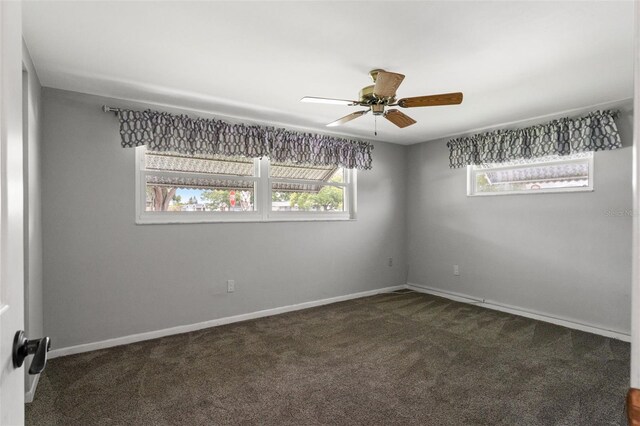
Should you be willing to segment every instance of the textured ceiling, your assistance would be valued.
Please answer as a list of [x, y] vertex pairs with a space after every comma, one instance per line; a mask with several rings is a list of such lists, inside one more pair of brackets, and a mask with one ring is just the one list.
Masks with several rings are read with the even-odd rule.
[[[505, 2], [497, 1], [273, 2], [161, 2], [41, 2], [24, 2], [24, 36], [43, 86], [170, 105], [211, 112], [217, 116], [367, 139], [409, 144], [531, 118], [631, 98], [633, 89], [633, 1]], [[323, 125], [358, 109], [354, 107], [299, 103], [302, 95], [356, 99], [359, 89], [369, 84], [368, 70], [382, 68], [407, 75], [397, 95], [403, 97], [459, 91], [465, 94], [463, 105], [402, 110], [419, 122], [402, 130], [383, 119], [378, 119], [378, 137], [373, 136], [374, 118], [369, 114], [338, 128], [327, 128]]]

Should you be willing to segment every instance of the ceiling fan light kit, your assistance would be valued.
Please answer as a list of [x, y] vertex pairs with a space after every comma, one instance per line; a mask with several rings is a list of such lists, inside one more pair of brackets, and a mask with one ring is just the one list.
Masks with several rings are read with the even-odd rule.
[[461, 104], [464, 95], [460, 92], [405, 98], [396, 101], [396, 91], [406, 76], [402, 74], [390, 72], [380, 69], [375, 69], [368, 72], [375, 84], [364, 87], [360, 91], [358, 100], [347, 100], [317, 97], [302, 97], [301, 102], [333, 104], [351, 106], [363, 106], [369, 109], [354, 112], [326, 125], [332, 127], [342, 125], [371, 111], [374, 116], [382, 116], [398, 127], [403, 128], [415, 124], [416, 121], [397, 109], [384, 110], [388, 107], [397, 106], [405, 108], [451, 105]]
[[370, 108], [374, 115], [382, 115], [384, 112], [384, 104], [372, 104]]

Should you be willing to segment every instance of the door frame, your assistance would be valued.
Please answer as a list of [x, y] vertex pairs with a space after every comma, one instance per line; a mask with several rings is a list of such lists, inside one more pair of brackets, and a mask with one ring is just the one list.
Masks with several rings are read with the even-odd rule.
[[632, 388], [640, 388], [640, 216], [640, 98], [640, 30], [638, 26], [640, 22], [640, 4], [635, 1], [635, 20], [636, 26], [634, 53], [634, 91], [633, 146], [633, 250], [632, 297], [631, 342], [631, 367], [630, 384]]
[[0, 425], [18, 425], [24, 423], [24, 368], [14, 368], [11, 355], [15, 332], [24, 328], [24, 286], [23, 191], [23, 150], [22, 95], [22, 5], [20, 1], [0, 1]]

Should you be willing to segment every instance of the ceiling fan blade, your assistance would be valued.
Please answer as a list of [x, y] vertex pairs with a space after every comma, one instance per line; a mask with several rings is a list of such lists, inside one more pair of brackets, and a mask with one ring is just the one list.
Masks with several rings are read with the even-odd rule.
[[390, 98], [395, 96], [397, 90], [400, 85], [405, 77], [403, 74], [395, 73], [384, 71], [378, 71], [374, 88], [373, 93], [379, 98]]
[[300, 102], [315, 103], [331, 104], [346, 105], [350, 106], [359, 104], [358, 101], [327, 98], [319, 97], [307, 97], [300, 98]]
[[402, 112], [396, 109], [392, 109], [387, 111], [384, 115], [385, 118], [390, 121], [398, 127], [403, 128], [412, 125], [416, 123], [416, 121]]
[[407, 98], [400, 99], [397, 103], [400, 107], [406, 108], [430, 106], [453, 105], [462, 103], [463, 97], [463, 93], [459, 92], [451, 93]]
[[341, 125], [361, 116], [369, 112], [369, 110], [361, 110], [363, 111], [359, 111], [352, 113], [337, 120], [328, 124], [327, 125], [327, 126], [332, 127]]

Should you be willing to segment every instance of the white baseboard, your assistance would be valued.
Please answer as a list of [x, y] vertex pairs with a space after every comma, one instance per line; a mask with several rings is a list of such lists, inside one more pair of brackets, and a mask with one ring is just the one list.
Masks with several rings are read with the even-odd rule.
[[33, 402], [33, 401], [38, 383], [39, 382], [40, 374], [39, 374], [37, 375], [36, 375], [34, 380], [31, 384], [31, 387], [25, 393], [25, 403], [29, 403]]
[[552, 316], [544, 313], [526, 310], [519, 307], [502, 304], [500, 303], [477, 298], [458, 293], [441, 290], [425, 286], [412, 283], [407, 283], [406, 288], [419, 292], [443, 297], [452, 300], [472, 304], [486, 308], [554, 324], [569, 328], [616, 339], [627, 342], [631, 342], [631, 337], [628, 333], [607, 329], [593, 325], [582, 323], [571, 319]]
[[49, 359], [123, 345], [178, 334], [184, 333], [227, 324], [275, 315], [334, 303], [344, 301], [385, 293], [406, 288], [405, 284], [372, 290], [302, 303], [280, 307], [227, 317], [186, 325], [125, 336], [106, 340], [51, 350], [48, 354]]
[[[521, 308], [484, 300], [458, 293], [441, 290], [411, 283], [400, 285], [340, 296], [264, 310], [211, 320], [203, 322], [136, 334], [52, 350], [48, 354], [49, 359], [123, 345], [178, 334], [259, 318], [350, 300], [403, 289], [410, 289], [415, 291], [438, 296], [465, 303], [473, 304], [486, 308], [547, 322], [566, 327], [628, 342], [632, 339], [628, 333], [605, 329], [597, 326], [582, 323], [568, 319], [551, 316], [547, 314], [525, 310]], [[33, 398], [39, 377], [38, 375], [30, 390], [25, 394], [25, 401], [30, 402]]]

